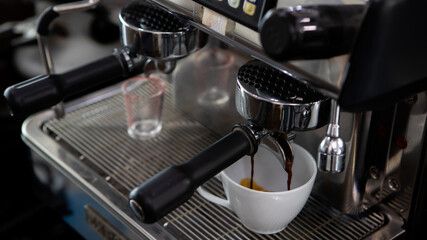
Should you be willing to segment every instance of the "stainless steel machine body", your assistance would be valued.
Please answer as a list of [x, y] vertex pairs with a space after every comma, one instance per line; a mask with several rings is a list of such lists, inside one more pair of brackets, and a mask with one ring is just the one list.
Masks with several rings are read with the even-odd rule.
[[[340, 131], [345, 139], [347, 154], [345, 161], [347, 173], [339, 175], [321, 174], [320, 181], [325, 182], [322, 195], [343, 212], [355, 214], [384, 200], [387, 196], [396, 194], [402, 186], [399, 182], [415, 182], [415, 176], [409, 177], [411, 171], [416, 170], [404, 166], [412, 161], [411, 166], [416, 166], [425, 159], [423, 149], [425, 138], [426, 108], [425, 91], [408, 97], [392, 106], [380, 107], [372, 111], [350, 113], [345, 111], [340, 122], [341, 127]], [[228, 27], [222, 32], [216, 27], [209, 26], [204, 15], [216, 15], [204, 6], [195, 3], [178, 6], [179, 1], [160, 1], [158, 3], [192, 18], [192, 24], [236, 47], [301, 81], [308, 84], [325, 95], [337, 99], [345, 80], [345, 74], [348, 69], [347, 61], [350, 54], [333, 57], [328, 59], [302, 60], [281, 62], [275, 61], [265, 55], [259, 42], [257, 33], [239, 23], [227, 19], [233, 27]], [[350, 4], [346, 1], [329, 1], [298, 2], [278, 1], [276, 7], [294, 7], [318, 3], [327, 4]], [[314, 155], [315, 151], [310, 143], [317, 140], [319, 144], [321, 139], [302, 141], [295, 140], [310, 149]], [[407, 148], [408, 140], [416, 136], [417, 140], [412, 142], [411, 154]], [[366, 4], [366, 1], [354, 1], [350, 3]], [[406, 154], [411, 157], [407, 160], [402, 160]], [[317, 135], [314, 133], [302, 133], [308, 135]], [[409, 210], [409, 206], [407, 203], [404, 209]], [[321, 135], [327, 132], [323, 129]], [[406, 142], [402, 146], [401, 141]], [[418, 122], [413, 124], [412, 120]], [[398, 180], [394, 177], [400, 176]]]
[[[420, 167], [426, 161], [427, 129], [427, 92], [419, 92], [392, 105], [360, 112], [341, 111], [339, 122], [340, 134], [346, 145], [345, 167], [343, 172], [338, 174], [319, 172], [312, 195], [302, 212], [283, 232], [273, 235], [257, 235], [245, 229], [231, 211], [211, 204], [196, 194], [186, 203], [155, 224], [148, 225], [140, 223], [130, 211], [127, 201], [128, 193], [135, 187], [168, 166], [181, 163], [210, 145], [230, 130], [232, 125], [246, 121], [237, 112], [234, 99], [221, 106], [198, 106], [195, 95], [198, 78], [193, 73], [195, 58], [191, 55], [178, 61], [174, 71], [171, 75], [165, 102], [164, 119], [164, 129], [158, 138], [145, 142], [135, 141], [127, 137], [124, 109], [118, 85], [114, 86], [65, 104], [66, 115], [61, 119], [56, 119], [51, 111], [44, 111], [27, 119], [23, 127], [23, 138], [35, 154], [35, 167], [41, 179], [53, 173], [53, 182], [46, 182], [58, 192], [62, 192], [71, 214], [63, 217], [84, 236], [91, 239], [223, 239], [389, 239], [403, 236], [407, 230], [403, 224], [409, 221], [419, 189]], [[349, 56], [345, 55], [324, 59], [277, 62], [264, 54], [256, 31], [211, 10], [197, 1], [155, 0], [160, 6], [181, 16], [191, 25], [228, 44], [228, 49], [236, 58], [233, 77], [229, 78], [228, 91], [232, 97], [237, 89], [235, 80], [239, 67], [254, 57], [276, 68], [297, 80], [312, 87], [327, 97], [338, 99], [342, 88]], [[326, 126], [319, 129], [296, 133], [295, 142], [304, 147], [315, 156], [319, 145], [326, 132]], [[205, 187], [218, 194], [222, 194], [221, 185], [215, 178], [206, 183]], [[277, 1], [276, 8], [306, 4], [306, 1]], [[344, 4], [348, 1], [324, 1], [321, 3]], [[366, 1], [354, 1], [362, 5]]]
[[[220, 135], [204, 126], [200, 117], [198, 122], [173, 104], [173, 88], [169, 84], [165, 101], [164, 120], [164, 130], [159, 137], [150, 141], [135, 141], [127, 136], [123, 101], [119, 86], [115, 86], [66, 104], [66, 115], [61, 119], [56, 119], [53, 111], [45, 111], [27, 119], [23, 127], [23, 139], [33, 151], [36, 173], [56, 194], [65, 204], [68, 214], [63, 216], [66, 221], [87, 239], [287, 239], [308, 238], [321, 239], [376, 239], [380, 236], [392, 237], [400, 235], [402, 222], [400, 217], [386, 206], [379, 205], [358, 216], [349, 215], [335, 209], [315, 191], [299, 216], [288, 226], [287, 230], [273, 235], [260, 235], [251, 232], [241, 225], [238, 219], [230, 210], [211, 204], [199, 195], [195, 193], [191, 199], [155, 224], [142, 224], [129, 209], [127, 196], [134, 187], [170, 165], [181, 163], [218, 139]], [[221, 183], [215, 178], [206, 183], [204, 187], [219, 195], [224, 194]]]

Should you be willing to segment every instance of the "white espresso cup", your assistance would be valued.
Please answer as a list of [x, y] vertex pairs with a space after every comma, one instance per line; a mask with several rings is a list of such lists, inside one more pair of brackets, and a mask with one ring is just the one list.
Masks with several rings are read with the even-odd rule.
[[317, 166], [315, 160], [307, 150], [296, 144], [292, 144], [294, 155], [294, 159], [292, 171], [293, 173], [291, 184], [291, 190], [287, 190], [287, 184], [288, 176], [284, 169], [280, 163], [281, 159], [280, 155], [264, 145], [260, 145], [254, 159], [254, 182], [258, 185], [264, 188], [267, 192], [250, 189], [239, 184], [242, 179], [251, 177], [251, 158], [247, 155], [217, 175], [222, 182], [224, 191], [226, 195], [226, 199], [218, 197], [206, 191], [203, 187], [199, 187], [197, 190], [202, 196], [213, 203], [221, 205], [230, 209], [236, 214], [245, 227], [254, 232], [262, 234], [271, 234], [279, 232], [286, 228], [289, 223], [296, 217], [303, 208], [312, 190], [315, 180], [317, 172]]

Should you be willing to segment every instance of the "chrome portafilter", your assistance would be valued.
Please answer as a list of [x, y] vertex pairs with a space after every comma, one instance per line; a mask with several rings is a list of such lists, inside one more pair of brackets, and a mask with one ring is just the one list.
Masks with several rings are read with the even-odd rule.
[[330, 99], [317, 92], [308, 86], [258, 60], [254, 60], [247, 63], [240, 68], [237, 74], [236, 101], [237, 112], [246, 119], [252, 123], [274, 132], [288, 133], [292, 131], [305, 131], [319, 128], [327, 124], [329, 119], [330, 107]]
[[339, 120], [340, 108], [336, 101], [332, 99], [332, 109], [331, 118], [332, 120], [328, 127], [327, 132], [325, 137], [320, 144], [318, 148], [318, 168], [319, 170], [331, 173], [339, 173], [343, 171], [344, 167], [344, 163], [346, 150], [344, 141], [339, 137]]
[[293, 152], [287, 136], [293, 131], [305, 131], [315, 129], [323, 126], [328, 123], [330, 110], [330, 99], [317, 92], [308, 86], [258, 60], [253, 60], [241, 66], [237, 74], [236, 101], [236, 106], [239, 113], [250, 122], [270, 132], [270, 135], [274, 137], [278, 146], [284, 157], [282, 164], [287, 172], [292, 166], [293, 156]]
[[[119, 50], [114, 50], [113, 54], [95, 61], [60, 74], [55, 74], [49, 70], [46, 75], [37, 76], [7, 88], [4, 94], [7, 100], [8, 104], [14, 115], [20, 118], [24, 118], [35, 112], [46, 109], [60, 102], [65, 98], [86, 89], [105, 85], [105, 83], [112, 84], [144, 71], [144, 67], [148, 61], [156, 61], [156, 66], [164, 66], [164, 70], [168, 72], [173, 70], [176, 60], [182, 58], [204, 46], [207, 41], [207, 35], [201, 32], [174, 14], [150, 1], [138, 1], [130, 4], [121, 10], [119, 15], [120, 25], [121, 41], [125, 49]], [[70, 13], [73, 5], [61, 5], [61, 7], [50, 7], [39, 18], [37, 30], [42, 35], [47, 35], [50, 23], [57, 17], [64, 13]], [[48, 54], [46, 44], [42, 44], [45, 48], [41, 51]], [[47, 67], [52, 69], [52, 63]]]
[[122, 45], [132, 53], [160, 61], [173, 61], [185, 57], [199, 49], [206, 44], [208, 39], [207, 35], [192, 26], [186, 21], [180, 18], [175, 14], [160, 6], [156, 5], [149, 0], [133, 2], [121, 10], [119, 15], [121, 39]]

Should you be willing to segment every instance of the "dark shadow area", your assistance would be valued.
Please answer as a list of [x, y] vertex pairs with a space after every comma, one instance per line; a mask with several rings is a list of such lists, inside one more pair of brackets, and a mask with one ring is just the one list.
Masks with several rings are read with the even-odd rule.
[[[35, 38], [26, 38], [21, 34], [15, 31], [13, 23], [22, 21], [34, 15], [35, 10], [33, 1], [2, 0], [0, 4], [0, 26], [4, 27], [0, 33], [0, 90], [2, 94], [0, 101], [0, 134], [1, 138], [0, 145], [1, 152], [0, 197], [0, 239], [23, 239], [27, 240], [40, 239], [81, 239], [81, 237], [62, 220], [60, 212], [51, 201], [46, 201], [44, 196], [49, 190], [40, 183], [34, 175], [30, 151], [21, 138], [21, 130], [22, 120], [18, 120], [10, 116], [6, 102], [3, 96], [4, 90], [9, 86], [26, 79], [17, 71], [13, 63], [13, 55], [15, 50], [21, 46], [32, 44], [36, 44]], [[6, 27], [9, 23], [10, 29]]]

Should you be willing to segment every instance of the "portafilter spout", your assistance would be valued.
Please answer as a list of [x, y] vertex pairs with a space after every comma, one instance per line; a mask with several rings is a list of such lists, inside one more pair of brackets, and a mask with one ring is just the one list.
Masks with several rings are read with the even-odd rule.
[[[159, 61], [173, 61], [182, 58], [204, 46], [207, 41], [207, 36], [176, 15], [164, 9], [150, 1], [138, 1], [130, 4], [121, 10], [119, 15], [121, 34], [121, 40], [125, 50], [115, 50], [113, 54], [95, 61], [60, 74], [54, 74], [40, 75], [7, 88], [4, 94], [12, 113], [19, 118], [24, 118], [33, 113], [50, 107], [58, 103], [67, 97], [86, 89], [98, 86], [105, 86], [105, 83], [112, 84], [144, 71], [142, 67], [148, 59]], [[48, 34], [48, 26], [53, 19], [59, 16], [61, 8], [52, 7], [46, 10], [39, 19], [37, 29], [42, 34]], [[174, 66], [173, 62], [167, 66]]]
[[327, 124], [329, 119], [330, 107], [330, 99], [320, 94], [310, 87], [258, 60], [253, 60], [243, 65], [239, 70], [237, 76], [236, 99], [236, 106], [239, 113], [250, 122], [271, 132], [271, 134], [276, 140], [276, 144], [280, 146], [280, 150], [283, 158], [281, 163], [285, 170], [289, 173], [293, 163], [293, 152], [290, 144], [289, 144], [287, 135], [294, 131], [306, 131], [319, 128]]

